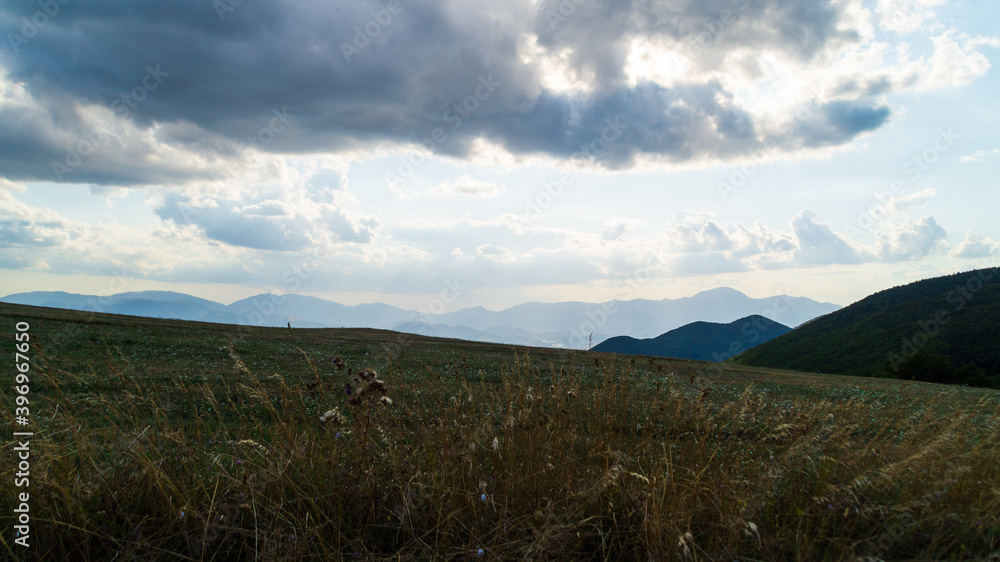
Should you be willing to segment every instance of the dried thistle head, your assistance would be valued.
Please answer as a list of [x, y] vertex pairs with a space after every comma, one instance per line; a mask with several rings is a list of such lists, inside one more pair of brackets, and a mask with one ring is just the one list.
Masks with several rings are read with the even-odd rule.
[[324, 413], [319, 419], [321, 423], [325, 423], [329, 422], [333, 425], [342, 425], [345, 420], [344, 419], [338, 408], [334, 408]]
[[375, 371], [371, 369], [363, 369], [359, 374], [363, 381], [356, 381], [361, 385], [349, 400], [349, 404], [353, 405], [357, 405], [368, 396], [385, 396], [387, 389], [384, 381], [378, 379]]

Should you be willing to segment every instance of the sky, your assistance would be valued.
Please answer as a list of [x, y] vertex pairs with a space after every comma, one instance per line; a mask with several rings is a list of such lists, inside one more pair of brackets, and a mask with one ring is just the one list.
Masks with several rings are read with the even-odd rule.
[[476, 305], [498, 310], [521, 302], [682, 297], [724, 285], [758, 298], [782, 293], [845, 305], [888, 287], [973, 268], [999, 265], [1000, 79], [1000, 5], [992, 1], [818, 0], [461, 0], [174, 0], [170, 1], [45, 0], [0, 5], [0, 294], [49, 289], [99, 295], [151, 289], [180, 291], [225, 303], [263, 292], [310, 294], [350, 304], [381, 302], [413, 309], [444, 301], [449, 311]]

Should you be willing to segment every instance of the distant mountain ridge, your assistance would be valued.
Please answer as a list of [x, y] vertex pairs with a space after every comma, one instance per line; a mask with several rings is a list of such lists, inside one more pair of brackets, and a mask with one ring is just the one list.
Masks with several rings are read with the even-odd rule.
[[638, 339], [627, 336], [620, 336], [611, 338], [594, 347], [594, 351], [625, 354], [655, 356], [721, 362], [757, 345], [789, 332], [791, 328], [759, 315], [752, 315], [727, 324], [699, 321], [677, 328], [652, 339]]
[[972, 384], [980, 386], [1000, 386], [1000, 268], [990, 268], [924, 280], [878, 292], [851, 305], [801, 326], [793, 331], [749, 350], [735, 358], [734, 362], [746, 365], [859, 376], [884, 376], [933, 382]]
[[428, 315], [380, 303], [349, 306], [312, 296], [262, 294], [239, 300], [227, 305], [177, 292], [147, 291], [124, 293], [103, 297], [62, 292], [34, 292], [15, 294], [0, 298], [3, 302], [143, 316], [254, 326], [290, 326], [299, 328], [342, 327], [378, 328], [428, 335], [442, 334], [461, 339], [546, 347], [586, 349], [593, 332], [593, 345], [599, 344], [613, 334], [643, 337], [647, 334], [660, 334], [696, 321], [727, 322], [757, 314], [791, 327], [841, 308], [831, 303], [822, 303], [803, 297], [777, 296], [757, 300], [731, 288], [717, 288], [684, 298], [655, 300], [610, 301], [603, 303], [565, 302], [559, 303], [525, 303], [500, 311], [474, 307], [438, 315]]

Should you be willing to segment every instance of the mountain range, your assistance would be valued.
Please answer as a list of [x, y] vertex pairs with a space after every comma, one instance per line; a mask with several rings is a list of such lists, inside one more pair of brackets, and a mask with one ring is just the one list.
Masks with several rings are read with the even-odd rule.
[[592, 343], [597, 345], [615, 334], [643, 338], [650, 334], [660, 334], [697, 321], [726, 323], [752, 315], [761, 315], [788, 326], [795, 326], [839, 309], [838, 305], [785, 295], [756, 299], [730, 288], [717, 288], [679, 299], [614, 301], [594, 304], [581, 302], [527, 303], [498, 311], [475, 307], [437, 315], [430, 315], [378, 303], [349, 306], [312, 296], [263, 294], [239, 300], [227, 305], [181, 293], [165, 291], [141, 291], [102, 296], [43, 291], [14, 294], [0, 298], [1, 302], [142, 316], [256, 326], [286, 326], [305, 328], [332, 327], [361, 327], [387, 329], [415, 334], [545, 347], [585, 349]]
[[638, 339], [627, 336], [619, 336], [608, 339], [593, 348], [596, 351], [625, 354], [655, 356], [720, 362], [737, 355], [748, 349], [791, 331], [789, 327], [759, 315], [753, 315], [727, 324], [698, 321], [667, 332], [655, 338], [647, 339]]
[[878, 292], [840, 310], [816, 319], [786, 334], [748, 350], [733, 360], [739, 364], [814, 372], [862, 376], [883, 376], [930, 382], [969, 384], [979, 386], [1000, 386], [1000, 268], [991, 268], [923, 280]]

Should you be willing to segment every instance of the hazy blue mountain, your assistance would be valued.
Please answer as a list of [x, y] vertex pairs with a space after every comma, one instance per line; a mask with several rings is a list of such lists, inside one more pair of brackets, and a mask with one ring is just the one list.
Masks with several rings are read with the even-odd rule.
[[225, 311], [225, 305], [212, 301], [181, 293], [165, 291], [139, 291], [106, 296], [83, 295], [63, 292], [32, 292], [9, 295], [0, 300], [11, 303], [139, 316], [156, 317], [189, 320], [201, 320], [211, 313]]
[[441, 315], [435, 319], [439, 322], [454, 325], [462, 325], [481, 330], [497, 325], [537, 333], [562, 334], [558, 339], [573, 343], [572, 347], [585, 348], [590, 330], [595, 332], [595, 346], [598, 341], [598, 334], [618, 334], [641, 338], [663, 333], [696, 321], [726, 323], [752, 315], [760, 315], [787, 326], [797, 326], [807, 321], [839, 309], [839, 305], [818, 302], [808, 298], [783, 296], [755, 299], [731, 288], [718, 288], [680, 299], [614, 301], [598, 304], [575, 302], [553, 303], [526, 303], [495, 312], [478, 307]]
[[16, 304], [20, 304], [77, 310], [85, 310], [89, 302], [97, 302], [98, 297], [86, 295], [69, 293], [60, 291], [36, 291], [30, 292], [13, 294], [3, 297], [0, 301]]
[[620, 336], [611, 338], [594, 347], [594, 351], [638, 355], [645, 355], [711, 361], [723, 361], [753, 347], [789, 332], [791, 328], [759, 315], [753, 315], [725, 324], [699, 321], [674, 329], [655, 338], [645, 339], [638, 339], [628, 336]]
[[179, 302], [202, 307], [208, 310], [223, 310], [227, 307], [220, 303], [182, 293], [167, 291], [140, 291], [136, 292], [131, 292], [121, 293], [108, 297], [113, 305], [123, 301], [140, 299], [149, 301], [171, 303]]
[[226, 305], [180, 293], [160, 291], [133, 292], [104, 297], [57, 292], [35, 292], [10, 295], [0, 300], [12, 303], [253, 326], [336, 327], [360, 327], [395, 329], [403, 323], [411, 323], [423, 335], [439, 324], [441, 333], [469, 335], [469, 339], [561, 348], [586, 348], [592, 331], [595, 346], [615, 334], [643, 338], [651, 334], [660, 334], [695, 321], [726, 322], [757, 314], [792, 327], [841, 307], [800, 297], [777, 296], [764, 299], [753, 299], [734, 289], [719, 288], [681, 299], [614, 301], [603, 303], [566, 302], [560, 303], [528, 303], [497, 311], [474, 307], [436, 316], [426, 315], [379, 303], [350, 306], [311, 296], [261, 294]]
[[386, 328], [393, 324], [413, 318], [415, 313], [388, 305], [377, 303], [348, 306], [316, 297], [290, 294], [286, 295], [261, 294], [231, 303], [227, 308], [229, 312], [236, 315], [239, 320], [235, 323], [257, 326], [284, 326], [289, 321], [296, 327], [296, 321], [328, 327], [353, 327]]

